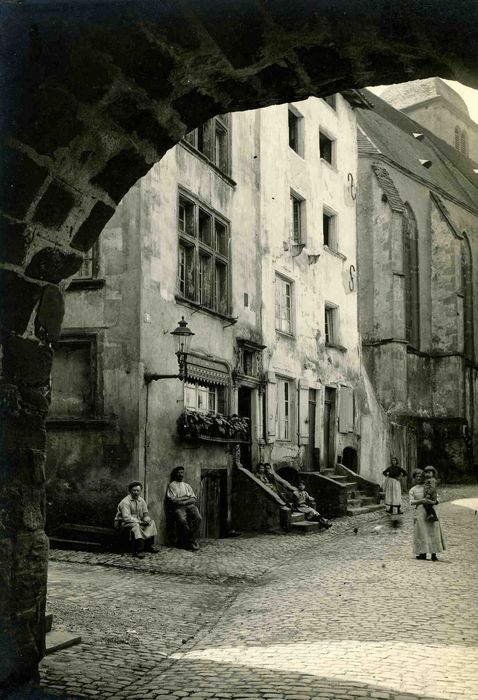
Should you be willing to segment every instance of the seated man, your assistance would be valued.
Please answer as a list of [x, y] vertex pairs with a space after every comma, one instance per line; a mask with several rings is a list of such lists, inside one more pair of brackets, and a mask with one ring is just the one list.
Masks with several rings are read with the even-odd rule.
[[329, 528], [333, 525], [323, 517], [315, 508], [316, 504], [314, 499], [309, 495], [305, 489], [305, 481], [299, 481], [298, 488], [294, 493], [294, 510], [305, 514], [305, 519], [309, 521], [317, 521], [322, 527]]
[[133, 550], [133, 557], [144, 559], [144, 549], [155, 554], [159, 551], [154, 546], [154, 538], [157, 533], [156, 525], [148, 513], [148, 508], [145, 500], [141, 497], [142, 485], [140, 481], [132, 481], [128, 486], [129, 494], [119, 503], [114, 523], [115, 528], [123, 532], [127, 533], [132, 540]]
[[172, 473], [172, 479], [167, 490], [166, 497], [172, 508], [178, 531], [178, 545], [196, 551], [199, 549], [198, 539], [199, 529], [202, 518], [197, 506], [197, 498], [191, 486], [184, 482], [184, 466], [177, 466]]

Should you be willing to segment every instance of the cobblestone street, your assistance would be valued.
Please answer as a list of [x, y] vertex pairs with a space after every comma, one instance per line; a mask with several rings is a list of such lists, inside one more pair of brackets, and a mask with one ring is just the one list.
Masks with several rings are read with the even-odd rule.
[[[82, 635], [83, 644], [47, 657], [41, 667], [44, 693], [72, 698], [146, 699], [215, 698], [290, 700], [378, 698], [384, 700], [427, 698], [478, 700], [478, 517], [474, 510], [443, 502], [438, 508], [448, 548], [437, 563], [416, 561], [411, 552], [412, 512], [407, 508], [400, 528], [392, 528], [385, 514], [337, 520], [331, 531], [306, 535], [268, 535], [207, 542], [197, 554], [165, 549], [139, 563], [126, 556], [89, 554], [77, 552], [53, 552], [49, 576], [49, 609], [54, 615], [54, 629], [66, 629]], [[478, 496], [476, 486], [445, 490], [447, 499]]]

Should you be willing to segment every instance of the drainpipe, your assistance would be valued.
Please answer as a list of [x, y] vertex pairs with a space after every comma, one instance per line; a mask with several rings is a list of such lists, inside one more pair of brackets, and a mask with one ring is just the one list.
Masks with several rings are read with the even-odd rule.
[[299, 453], [299, 457], [300, 455], [300, 394], [301, 386], [301, 382], [300, 378], [298, 382], [297, 395], [297, 442]]
[[147, 503], [149, 502], [148, 495], [148, 429], [149, 407], [149, 390], [150, 382], [146, 382], [146, 402], [145, 411], [144, 434], [144, 460], [143, 479], [144, 497]]

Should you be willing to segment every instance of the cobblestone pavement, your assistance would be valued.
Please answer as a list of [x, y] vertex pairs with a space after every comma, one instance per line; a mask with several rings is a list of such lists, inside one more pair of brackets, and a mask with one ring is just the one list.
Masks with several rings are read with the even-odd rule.
[[[397, 529], [381, 512], [375, 518], [343, 519], [326, 533], [294, 536], [264, 536], [222, 541], [205, 546], [191, 576], [178, 575], [195, 554], [174, 551], [173, 556], [186, 557], [178, 567], [171, 557], [167, 567], [177, 575], [162, 573], [163, 552], [137, 571], [123, 569], [123, 564], [98, 565], [78, 553], [56, 553], [50, 569], [49, 606], [54, 615], [54, 626], [82, 634], [83, 644], [47, 657], [42, 664], [43, 689], [50, 695], [117, 700], [154, 698], [164, 700], [221, 698], [279, 700], [353, 700], [360, 697], [387, 700], [426, 698], [478, 700], [478, 514], [448, 502], [438, 506], [448, 548], [438, 563], [416, 561], [411, 554], [412, 513], [408, 509]], [[448, 498], [478, 496], [478, 487], [445, 490]], [[81, 557], [78, 561], [58, 561], [59, 556]]]

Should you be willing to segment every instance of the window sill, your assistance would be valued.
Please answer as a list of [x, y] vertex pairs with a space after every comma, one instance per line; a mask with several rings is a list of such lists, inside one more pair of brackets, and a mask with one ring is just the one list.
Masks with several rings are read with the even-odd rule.
[[339, 251], [335, 251], [328, 246], [327, 244], [323, 244], [323, 247], [326, 252], [334, 256], [339, 258], [343, 261], [347, 261], [347, 257]]
[[303, 161], [305, 160], [305, 156], [297, 151], [289, 145], [289, 147], [290, 151], [291, 151]]
[[285, 336], [283, 337], [288, 338], [295, 341], [296, 337], [293, 333], [289, 333], [285, 331], [280, 330], [276, 328], [276, 333], [280, 335], [281, 336]]
[[73, 278], [66, 289], [66, 291], [75, 291], [89, 289], [99, 289], [105, 286], [106, 280], [103, 278]]
[[225, 314], [209, 308], [198, 303], [176, 294], [175, 297], [175, 301], [179, 304], [185, 305], [198, 311], [201, 311], [207, 314], [221, 319], [227, 321], [232, 325], [236, 323], [238, 319], [229, 315]]
[[222, 170], [212, 161], [204, 154], [186, 141], [182, 140], [178, 143], [186, 150], [209, 166], [210, 168], [228, 184], [232, 187], [236, 187], [237, 183], [226, 173]]
[[333, 163], [331, 163], [325, 159], [323, 158], [321, 158], [321, 163], [325, 164], [328, 168], [335, 172], [338, 172], [337, 166]]
[[58, 417], [52, 416], [46, 419], [46, 424], [47, 430], [56, 429], [72, 430], [91, 429], [101, 429], [113, 426], [116, 423], [111, 418], [105, 417], [69, 417]]
[[339, 344], [330, 342], [326, 342], [325, 344], [326, 348], [331, 348], [339, 350], [339, 351], [344, 353], [347, 352], [347, 348], [346, 347]]

